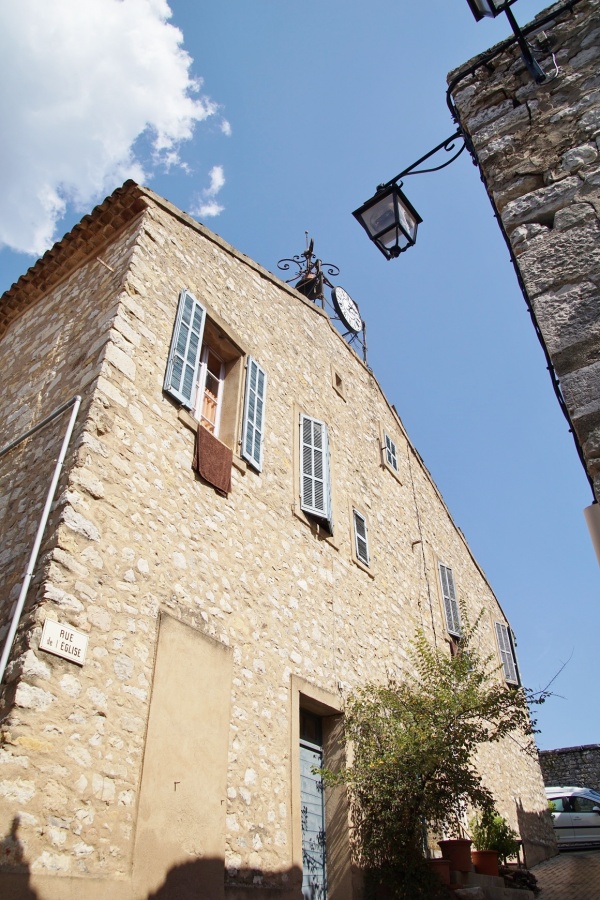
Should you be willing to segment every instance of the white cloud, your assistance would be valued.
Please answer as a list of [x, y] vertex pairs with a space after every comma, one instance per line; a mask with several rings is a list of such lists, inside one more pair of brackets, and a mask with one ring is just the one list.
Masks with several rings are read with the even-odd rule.
[[232, 127], [228, 120], [223, 119], [220, 126], [223, 134], [227, 136], [231, 136], [232, 132]]
[[210, 185], [204, 192], [206, 196], [213, 197], [218, 193], [225, 184], [224, 171], [222, 166], [215, 166], [209, 171]]
[[182, 166], [178, 152], [181, 142], [191, 139], [196, 123], [215, 113], [218, 106], [200, 93], [201, 82], [190, 75], [191, 58], [181, 47], [183, 35], [168, 22], [171, 12], [166, 0], [23, 0], [0, 3], [0, 120], [4, 129], [0, 148], [0, 246], [37, 254], [53, 243], [57, 223], [69, 203], [84, 210], [129, 177], [139, 181], [149, 180], [154, 166]]
[[201, 196], [202, 198], [192, 211], [192, 214], [201, 218], [214, 217], [218, 215], [224, 210], [223, 206], [217, 203], [214, 199], [225, 183], [224, 171], [222, 166], [216, 165], [209, 172], [210, 183], [208, 188], [204, 189]]
[[201, 218], [205, 218], [218, 216], [224, 209], [224, 207], [215, 201], [209, 201], [201, 204], [193, 214]]

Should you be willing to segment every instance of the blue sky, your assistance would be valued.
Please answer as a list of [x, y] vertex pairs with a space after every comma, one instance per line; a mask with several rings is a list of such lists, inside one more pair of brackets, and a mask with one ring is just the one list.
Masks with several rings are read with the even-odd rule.
[[[465, 0], [417, 2], [336, 0], [292, 4], [286, 0], [169, 0], [87, 0], [57, 0], [52, 6], [52, 41], [41, 40], [29, 20], [40, 17], [40, 0], [24, 0], [18, 10], [2, 11], [1, 63], [10, 73], [10, 88], [0, 106], [11, 137], [0, 150], [5, 214], [0, 216], [0, 290], [6, 289], [37, 257], [11, 248], [38, 248], [61, 235], [127, 176], [140, 177], [153, 189], [199, 219], [272, 272], [280, 258], [302, 252], [307, 230], [320, 257], [341, 267], [338, 280], [358, 302], [367, 327], [370, 364], [437, 483], [515, 629], [523, 681], [540, 689], [567, 663], [553, 687], [557, 694], [540, 710], [541, 748], [599, 743], [597, 693], [590, 690], [589, 670], [599, 631], [598, 568], [581, 512], [592, 496], [555, 396], [511, 264], [479, 177], [466, 154], [442, 172], [407, 179], [404, 189], [424, 219], [416, 247], [390, 263], [371, 245], [351, 214], [377, 187], [455, 131], [445, 101], [446, 73], [509, 34], [505, 19], [476, 23]], [[548, 4], [522, 0], [513, 9], [520, 22], [525, 23]], [[189, 79], [203, 79], [196, 94]]]

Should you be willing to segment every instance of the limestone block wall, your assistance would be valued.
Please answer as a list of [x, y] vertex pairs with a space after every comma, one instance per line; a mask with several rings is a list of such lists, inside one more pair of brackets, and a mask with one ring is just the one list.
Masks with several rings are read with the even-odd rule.
[[[600, 3], [596, 0], [580, 0], [528, 37], [548, 79], [538, 86], [527, 73], [516, 46], [499, 54], [466, 77], [460, 77], [477, 59], [449, 75], [461, 124], [471, 137], [483, 177], [515, 256], [522, 283], [552, 361], [597, 498], [600, 494], [600, 125]], [[557, 3], [541, 14], [533, 24], [565, 5]]]
[[[96, 347], [86, 411], [75, 441], [59, 515], [54, 518], [33, 608], [20, 637], [29, 664], [14, 673], [25, 704], [6, 694], [0, 828], [8, 835], [17, 817], [19, 850], [42, 897], [82, 896], [79, 879], [86, 878], [86, 897], [105, 895], [108, 879], [112, 897], [148, 897], [176, 870], [203, 858], [202, 833], [223, 834], [214, 851], [227, 885], [210, 870], [211, 896], [238, 898], [251, 885], [269, 890], [269, 896], [298, 896], [301, 866], [297, 715], [299, 703], [329, 716], [342, 709], [344, 694], [362, 682], [410, 672], [409, 644], [417, 626], [449, 653], [437, 568], [440, 561], [453, 568], [457, 590], [474, 618], [484, 608], [483, 651], [498, 655], [493, 622], [507, 619], [429, 475], [374, 378], [318, 308], [152, 193], [131, 185], [126, 192], [144, 201], [145, 213], [129, 223], [101, 257], [117, 272], [116, 260], [127, 257], [127, 267], [98, 317], [91, 346]], [[269, 376], [263, 470], [258, 474], [240, 458], [235, 440], [231, 493], [223, 498], [193, 473], [194, 425], [161, 390], [180, 289], [193, 291], [218, 329], [259, 362]], [[532, 853], [542, 857], [554, 848], [539, 768], [512, 740], [482, 756], [482, 773], [508, 820], [521, 828]], [[326, 422], [330, 430], [334, 536], [329, 538], [299, 511], [298, 437], [300, 411]], [[88, 663], [82, 668], [38, 650], [41, 621], [48, 614], [89, 634]], [[38, 318], [54, 302], [68, 321], [80, 318], [83, 267], [36, 305]], [[352, 506], [366, 515], [372, 560], [368, 570], [352, 558]], [[331, 897], [350, 897], [346, 836], [333, 866]], [[185, 627], [180, 644], [200, 656], [190, 671], [190, 704], [179, 686], [186, 660], [178, 657], [177, 629], [166, 621]], [[381, 461], [382, 428], [397, 442], [399, 472], [393, 474]], [[223, 796], [217, 801], [214, 770], [197, 760], [223, 758]], [[160, 673], [175, 671], [176, 716]], [[7, 331], [8, 356], [14, 327], [38, 329], [23, 313]], [[79, 390], [85, 365], [73, 365], [69, 390]], [[149, 838], [165, 832], [165, 809], [174, 817], [169, 842]], [[28, 410], [38, 393], [24, 393], [19, 403]], [[230, 753], [215, 755], [223, 739]], [[50, 350], [39, 348], [40, 357], [50, 361]]]
[[586, 786], [600, 792], [600, 744], [563, 748], [554, 750], [540, 751], [539, 758], [545, 784], [551, 786], [555, 785]]
[[[100, 371], [105, 349], [110, 340], [110, 330], [117, 311], [117, 298], [135, 237], [130, 233], [103, 249], [106, 260], [74, 253], [70, 268], [65, 270], [61, 283], [42, 301], [30, 302], [27, 290], [22, 290], [21, 315], [10, 322], [0, 321], [0, 363], [4, 371], [0, 426], [3, 446], [9, 444], [77, 394], [82, 395], [83, 403], [71, 447], [75, 447], [80, 440], [94, 385]], [[53, 420], [42, 430], [19, 444], [0, 459], [0, 569], [2, 573], [2, 593], [0, 597], [0, 641], [6, 636], [15, 598], [18, 594], [69, 417], [68, 411]], [[60, 518], [74, 529], [85, 529], [85, 524], [75, 519], [67, 509], [64, 479], [51, 515], [47, 533], [53, 533]], [[73, 457], [72, 448], [67, 466]]]

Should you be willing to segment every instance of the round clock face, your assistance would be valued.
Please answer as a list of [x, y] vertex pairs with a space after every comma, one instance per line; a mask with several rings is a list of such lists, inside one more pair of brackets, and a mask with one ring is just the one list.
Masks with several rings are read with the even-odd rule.
[[358, 306], [356, 303], [344, 289], [340, 287], [335, 287], [332, 292], [332, 297], [335, 309], [339, 317], [348, 329], [356, 333], [362, 330], [362, 321]]

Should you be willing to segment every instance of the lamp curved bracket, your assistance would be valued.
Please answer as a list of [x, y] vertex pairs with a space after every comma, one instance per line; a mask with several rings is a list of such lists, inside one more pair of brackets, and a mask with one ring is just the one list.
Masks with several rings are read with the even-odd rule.
[[[459, 128], [456, 132], [431, 150], [397, 175], [384, 184], [379, 186], [379, 188], [388, 187], [401, 181], [401, 179], [409, 175], [422, 174], [438, 171], [451, 164], [463, 151], [468, 144], [468, 139], [464, 132]], [[457, 139], [462, 139], [463, 143], [459, 150], [449, 159], [438, 166], [419, 169], [417, 167], [440, 151], [453, 152]]]

